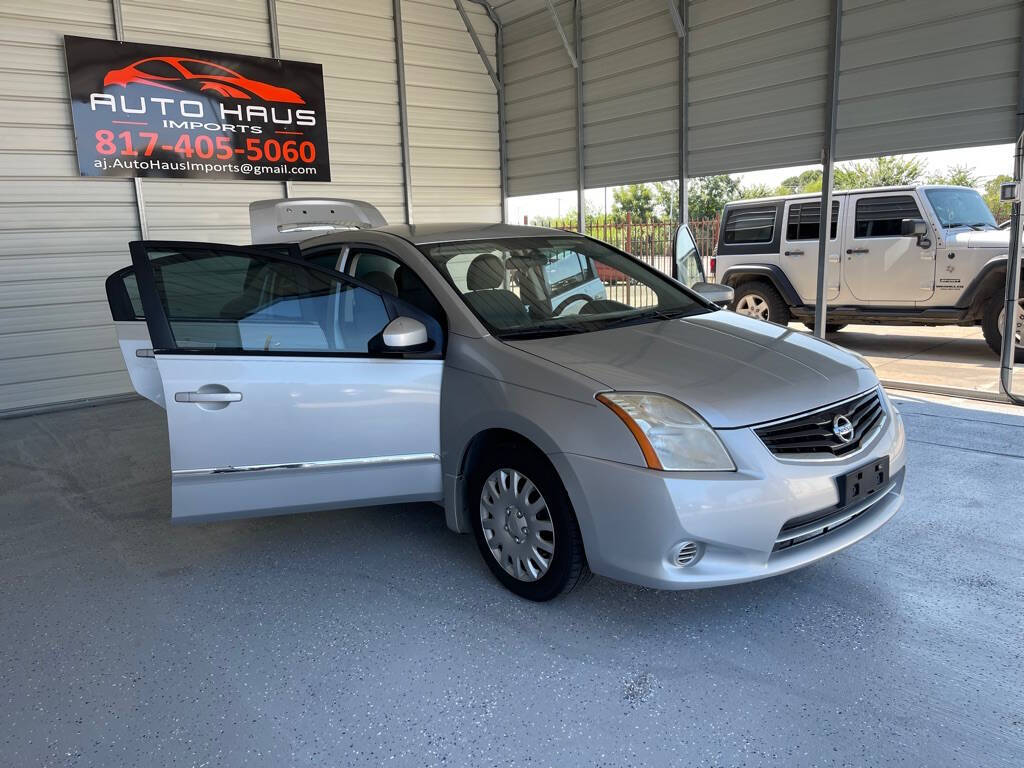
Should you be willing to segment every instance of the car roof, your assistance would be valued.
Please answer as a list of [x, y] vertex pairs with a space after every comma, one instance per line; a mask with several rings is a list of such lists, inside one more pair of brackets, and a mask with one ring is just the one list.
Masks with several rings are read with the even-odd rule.
[[[963, 189], [971, 189], [972, 188], [953, 185], [929, 184], [915, 184], [913, 185], [890, 186], [841, 190], [833, 190], [833, 198], [855, 194], [902, 192], [907, 192], [919, 189], [944, 188]], [[820, 200], [821, 196], [819, 192], [782, 195], [736, 200], [726, 203], [726, 207], [733, 207], [751, 204], [770, 203], [799, 199]]]
[[534, 226], [478, 223], [458, 223], [398, 224], [361, 230], [347, 230], [323, 235], [302, 242], [304, 247], [314, 243], [318, 245], [336, 241], [341, 242], [350, 241], [358, 238], [360, 232], [378, 232], [398, 236], [417, 246], [446, 242], [524, 237], [577, 236], [576, 233], [558, 229]]

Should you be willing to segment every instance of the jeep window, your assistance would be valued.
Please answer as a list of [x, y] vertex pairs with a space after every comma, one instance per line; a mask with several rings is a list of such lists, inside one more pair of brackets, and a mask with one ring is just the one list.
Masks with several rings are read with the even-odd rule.
[[775, 220], [777, 209], [775, 205], [754, 207], [735, 208], [728, 211], [724, 232], [723, 240], [725, 244], [764, 243], [771, 243], [774, 237]]
[[540, 236], [463, 241], [424, 245], [420, 249], [457, 292], [462, 300], [492, 333], [499, 338], [524, 338], [581, 333], [704, 313], [712, 310], [707, 303], [659, 272], [599, 242], [576, 236]]
[[922, 219], [921, 214], [913, 197], [909, 195], [862, 198], [857, 201], [854, 234], [854, 238], [901, 237], [901, 223], [903, 219]]
[[990, 210], [978, 192], [972, 189], [944, 188], [925, 189], [925, 194], [937, 217], [941, 226], [945, 228], [968, 226], [976, 229], [997, 228], [995, 220]]
[[[795, 203], [791, 205], [788, 213], [786, 239], [789, 241], [808, 240], [818, 241], [819, 237], [820, 202]], [[835, 239], [837, 235], [837, 227], [839, 211], [839, 201], [833, 201], [830, 234], [830, 239]]]

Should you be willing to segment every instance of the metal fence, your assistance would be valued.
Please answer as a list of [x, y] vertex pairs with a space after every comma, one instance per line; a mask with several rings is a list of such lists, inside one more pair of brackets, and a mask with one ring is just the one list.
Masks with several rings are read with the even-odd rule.
[[[676, 222], [634, 222], [628, 213], [623, 222], [588, 222], [586, 234], [608, 243], [637, 257], [655, 268], [671, 274], [671, 253], [672, 239], [678, 225]], [[710, 259], [717, 246], [720, 218], [691, 220], [689, 225], [704, 261], [705, 273], [713, 280]]]

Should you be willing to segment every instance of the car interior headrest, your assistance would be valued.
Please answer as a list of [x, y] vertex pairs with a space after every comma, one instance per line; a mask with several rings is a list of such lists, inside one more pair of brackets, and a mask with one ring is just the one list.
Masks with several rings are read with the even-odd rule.
[[386, 292], [392, 295], [397, 295], [398, 291], [397, 284], [395, 280], [384, 272], [380, 271], [370, 271], [358, 278], [363, 282], [383, 292]]
[[500, 288], [504, 281], [504, 267], [501, 260], [495, 254], [485, 253], [474, 258], [469, 267], [467, 274], [467, 288], [472, 291]]

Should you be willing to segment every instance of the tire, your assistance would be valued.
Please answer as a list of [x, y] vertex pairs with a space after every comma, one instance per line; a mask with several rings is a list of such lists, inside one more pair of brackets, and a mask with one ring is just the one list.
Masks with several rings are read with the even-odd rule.
[[[985, 301], [982, 325], [985, 341], [997, 357], [1001, 357], [1002, 339], [1002, 330], [1000, 318], [1004, 311], [1004, 298], [999, 292], [991, 296]], [[1024, 345], [1020, 336], [1018, 335], [1014, 358], [1014, 362], [1019, 363], [1024, 362]], [[1018, 301], [1020, 305], [1024, 309], [1024, 297]], [[1021, 334], [1021, 327], [1018, 321], [1018, 334]]]
[[769, 283], [762, 281], [752, 281], [743, 283], [736, 288], [732, 309], [738, 313], [786, 326], [790, 322], [791, 318], [789, 307], [775, 288]]
[[[486, 449], [471, 471], [468, 480], [468, 502], [475, 538], [482, 557], [498, 581], [515, 594], [533, 601], [547, 601], [573, 589], [589, 576], [581, 535], [568, 495], [554, 469], [536, 450], [513, 443], [501, 443]], [[526, 487], [529, 482], [538, 493], [545, 510], [529, 509], [537, 506], [538, 498]], [[513, 528], [520, 525], [529, 529], [525, 535]], [[515, 543], [513, 536], [523, 538], [522, 545]], [[547, 563], [543, 560], [545, 552], [549, 555]], [[513, 525], [512, 529], [504, 527], [507, 522]]]
[[[826, 328], [826, 334], [830, 334], [838, 332], [847, 326], [845, 323], [841, 324], [836, 324], [826, 323], [825, 330]], [[814, 330], [814, 322], [804, 322], [803, 324], [812, 331]]]

